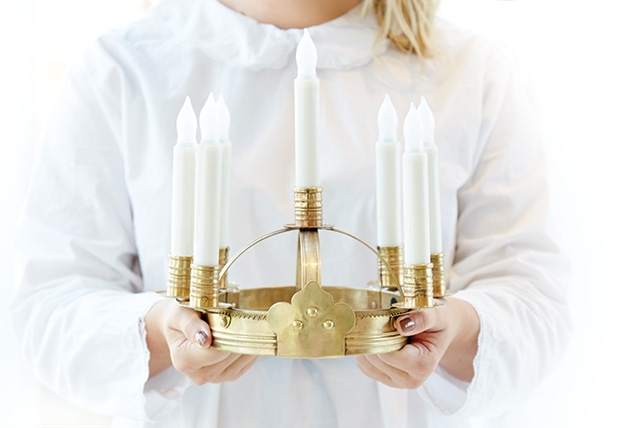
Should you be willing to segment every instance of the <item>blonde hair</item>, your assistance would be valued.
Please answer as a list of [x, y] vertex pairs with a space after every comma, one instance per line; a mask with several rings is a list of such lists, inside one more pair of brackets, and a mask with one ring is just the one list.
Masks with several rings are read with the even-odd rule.
[[379, 26], [379, 37], [387, 37], [395, 47], [404, 52], [414, 53], [426, 57], [432, 57], [431, 31], [440, 0], [365, 0], [364, 7], [364, 12], [373, 11]]

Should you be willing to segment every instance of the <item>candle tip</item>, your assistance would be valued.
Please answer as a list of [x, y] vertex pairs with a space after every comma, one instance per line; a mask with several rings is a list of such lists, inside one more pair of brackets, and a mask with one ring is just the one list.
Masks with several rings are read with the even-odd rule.
[[218, 123], [219, 121], [217, 104], [212, 93], [211, 92], [204, 106], [201, 111], [199, 119], [202, 137], [202, 140], [207, 141], [214, 141], [218, 139]]
[[219, 141], [229, 141], [230, 113], [228, 108], [225, 102], [222, 93], [217, 100], [218, 124], [218, 135]]
[[433, 113], [428, 104], [425, 98], [422, 96], [420, 104], [418, 108], [420, 119], [423, 129], [423, 145], [426, 147], [430, 146], [435, 145], [434, 139], [435, 121]]
[[379, 141], [397, 141], [397, 133], [398, 117], [395, 109], [388, 94], [386, 94], [383, 102], [379, 110], [378, 115]]
[[423, 128], [419, 111], [412, 102], [405, 119], [404, 124], [405, 153], [415, 153], [423, 151], [422, 143], [423, 135]]
[[196, 143], [197, 120], [189, 96], [187, 96], [182, 107], [181, 108], [176, 121], [177, 135], [177, 144]]
[[313, 42], [307, 29], [304, 29], [303, 35], [297, 47], [296, 55], [296, 59], [298, 71], [298, 77], [312, 77], [316, 76], [317, 51]]

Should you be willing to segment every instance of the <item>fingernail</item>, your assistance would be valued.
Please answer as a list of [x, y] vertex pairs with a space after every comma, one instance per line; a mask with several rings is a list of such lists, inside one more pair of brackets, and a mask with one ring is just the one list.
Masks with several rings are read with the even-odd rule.
[[208, 338], [208, 335], [203, 331], [197, 331], [196, 336], [196, 340], [199, 346], [203, 347], [203, 346], [206, 342]]
[[412, 331], [415, 326], [415, 321], [410, 317], [404, 317], [400, 319], [399, 319], [398, 323], [401, 328], [403, 332], [408, 332]]

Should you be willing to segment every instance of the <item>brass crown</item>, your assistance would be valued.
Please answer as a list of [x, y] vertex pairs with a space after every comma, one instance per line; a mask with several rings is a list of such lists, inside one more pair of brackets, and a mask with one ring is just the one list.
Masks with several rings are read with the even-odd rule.
[[[429, 264], [414, 266], [403, 266], [402, 247], [374, 248], [349, 233], [322, 224], [322, 188], [294, 188], [295, 223], [261, 237], [250, 243], [229, 260], [227, 249], [221, 249], [220, 265], [216, 266], [197, 266], [190, 260], [170, 255], [168, 296], [176, 298], [182, 305], [201, 312], [211, 327], [213, 338], [212, 347], [236, 353], [255, 355], [271, 355], [290, 358], [331, 358], [349, 355], [374, 354], [400, 350], [407, 342], [407, 338], [398, 333], [394, 324], [396, 318], [408, 312], [442, 306], [434, 298], [448, 295], [443, 274], [443, 255], [433, 255]], [[251, 247], [274, 236], [293, 231], [298, 232], [298, 247], [295, 285], [240, 290], [227, 282], [227, 272], [236, 260]], [[377, 284], [361, 289], [339, 286], [325, 286], [321, 284], [321, 264], [319, 238], [320, 229], [342, 234], [363, 244], [377, 256], [379, 277]], [[439, 289], [433, 290], [433, 276], [438, 280]]]

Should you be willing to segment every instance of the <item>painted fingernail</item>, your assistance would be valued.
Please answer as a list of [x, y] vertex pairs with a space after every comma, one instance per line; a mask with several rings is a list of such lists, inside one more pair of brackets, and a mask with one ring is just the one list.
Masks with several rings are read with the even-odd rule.
[[206, 342], [208, 338], [208, 335], [203, 331], [197, 331], [196, 334], [196, 340], [198, 344], [198, 345], [202, 347]]
[[410, 332], [415, 326], [415, 321], [410, 317], [404, 317], [399, 320], [398, 323], [401, 328], [403, 332]]

